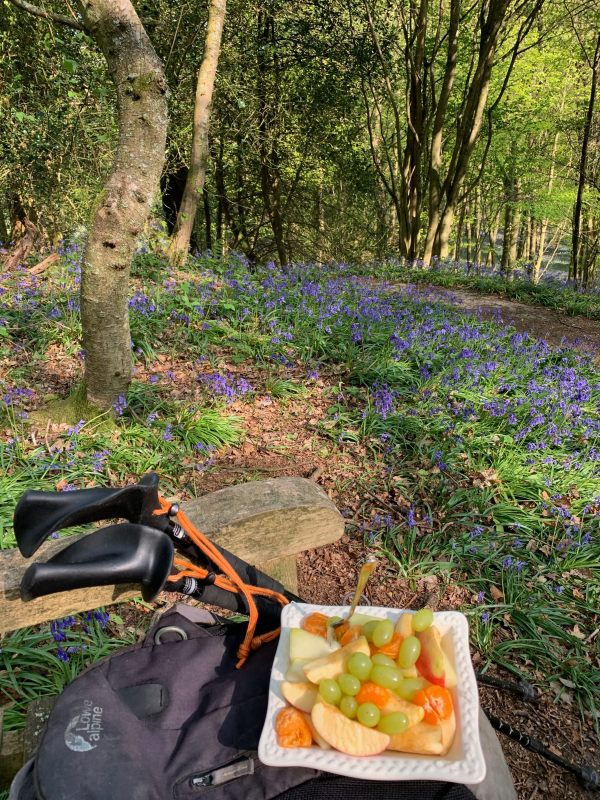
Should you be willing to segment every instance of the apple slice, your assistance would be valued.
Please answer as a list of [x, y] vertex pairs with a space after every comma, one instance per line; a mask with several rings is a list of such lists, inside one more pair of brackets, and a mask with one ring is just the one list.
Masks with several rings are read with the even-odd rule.
[[346, 670], [346, 664], [348, 659], [353, 653], [360, 652], [366, 655], [370, 655], [369, 643], [365, 637], [362, 636], [345, 646], [323, 657], [312, 661], [304, 666], [304, 671], [306, 678], [313, 683], [318, 683], [322, 680], [328, 678], [335, 678]]
[[405, 732], [391, 736], [388, 749], [402, 752], [427, 755], [445, 755], [451, 747], [456, 731], [456, 720], [453, 712], [450, 717], [437, 725], [432, 725], [422, 722], [408, 728]]
[[[301, 659], [314, 660], [329, 654], [334, 648], [331, 644], [321, 637], [311, 633], [301, 628], [292, 628], [290, 631], [290, 646], [289, 651], [290, 661]], [[336, 648], [340, 646], [335, 643]]]
[[409, 727], [413, 726], [421, 722], [424, 716], [424, 709], [420, 706], [405, 700], [390, 692], [388, 700], [381, 710], [382, 715], [398, 712], [402, 712], [406, 714], [409, 722]]
[[403, 639], [404, 639], [415, 634], [412, 627], [412, 620], [413, 614], [407, 613], [402, 613], [395, 626], [395, 632], [399, 632]]
[[419, 657], [416, 662], [416, 666], [420, 674], [431, 683], [444, 687], [446, 685], [445, 680], [445, 665], [446, 661], [444, 652], [441, 643], [441, 637], [438, 629], [433, 625], [423, 631], [416, 634], [421, 644], [421, 649]]
[[384, 751], [389, 745], [390, 737], [374, 729], [366, 727], [346, 717], [336, 708], [318, 700], [313, 707], [311, 714], [313, 724], [317, 732], [330, 746], [343, 753], [353, 756], [369, 756], [376, 755]]
[[314, 704], [317, 699], [318, 690], [314, 685], [306, 682], [304, 683], [283, 681], [281, 685], [282, 694], [286, 701], [303, 712], [310, 713]]

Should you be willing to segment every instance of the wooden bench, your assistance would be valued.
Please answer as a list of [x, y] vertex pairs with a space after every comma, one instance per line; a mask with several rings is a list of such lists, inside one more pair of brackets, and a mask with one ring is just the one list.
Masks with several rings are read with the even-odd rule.
[[[279, 580], [292, 592], [298, 593], [296, 558], [299, 553], [334, 542], [342, 535], [344, 527], [343, 517], [323, 490], [310, 480], [299, 478], [277, 478], [232, 486], [183, 504], [183, 509], [195, 525], [215, 542]], [[139, 596], [139, 588], [132, 586], [97, 587], [54, 594], [25, 603], [20, 600], [19, 587], [23, 573], [32, 561], [44, 561], [80, 536], [49, 541], [31, 559], [25, 560], [16, 549], [0, 551], [0, 634], [77, 613], [115, 604]], [[35, 748], [35, 743], [51, 706], [47, 701], [31, 704], [26, 730], [2, 734], [0, 723], [0, 790], [8, 785], [14, 774]]]

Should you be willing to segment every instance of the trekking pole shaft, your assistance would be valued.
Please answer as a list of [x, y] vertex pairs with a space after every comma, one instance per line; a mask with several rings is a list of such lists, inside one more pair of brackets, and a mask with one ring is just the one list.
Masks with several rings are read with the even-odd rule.
[[593, 790], [600, 790], [600, 775], [592, 768], [586, 765], [580, 767], [558, 756], [534, 738], [515, 729], [507, 723], [485, 710], [485, 713], [493, 728], [527, 749], [540, 755], [559, 766], [575, 774], [585, 788]]

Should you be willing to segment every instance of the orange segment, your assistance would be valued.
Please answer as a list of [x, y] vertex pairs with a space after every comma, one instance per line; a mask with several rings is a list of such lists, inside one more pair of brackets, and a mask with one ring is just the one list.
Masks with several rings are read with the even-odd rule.
[[329, 618], [325, 615], [319, 612], [313, 612], [301, 620], [301, 627], [308, 632], [327, 639], [328, 623]]
[[356, 697], [356, 699], [359, 705], [366, 703], [373, 703], [381, 710], [388, 702], [390, 695], [388, 690], [370, 681], [366, 681], [361, 687]]
[[349, 644], [353, 641], [357, 640], [362, 634], [362, 626], [351, 626], [344, 632], [339, 641], [342, 646]]
[[312, 733], [308, 724], [301, 711], [295, 708], [286, 707], [278, 713], [275, 724], [275, 731], [277, 736], [278, 744], [282, 747], [310, 747], [312, 744]]
[[398, 656], [400, 647], [403, 639], [400, 633], [396, 632], [395, 631], [389, 643], [381, 647], [375, 649], [375, 653], [383, 654], [391, 658], [395, 661]]
[[433, 725], [437, 725], [442, 721], [447, 719], [453, 714], [453, 705], [452, 698], [449, 691], [443, 687], [434, 684], [419, 691], [414, 695], [412, 702], [424, 708], [424, 722]]

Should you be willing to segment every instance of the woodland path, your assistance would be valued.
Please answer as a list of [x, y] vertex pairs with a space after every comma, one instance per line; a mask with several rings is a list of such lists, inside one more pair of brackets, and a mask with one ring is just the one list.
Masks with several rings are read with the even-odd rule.
[[526, 332], [535, 337], [544, 340], [551, 346], [567, 346], [592, 353], [600, 358], [600, 322], [585, 317], [562, 314], [551, 308], [523, 303], [496, 295], [483, 294], [465, 289], [457, 288], [449, 290], [432, 284], [425, 287], [441, 300], [484, 319], [509, 324], [522, 333]]

